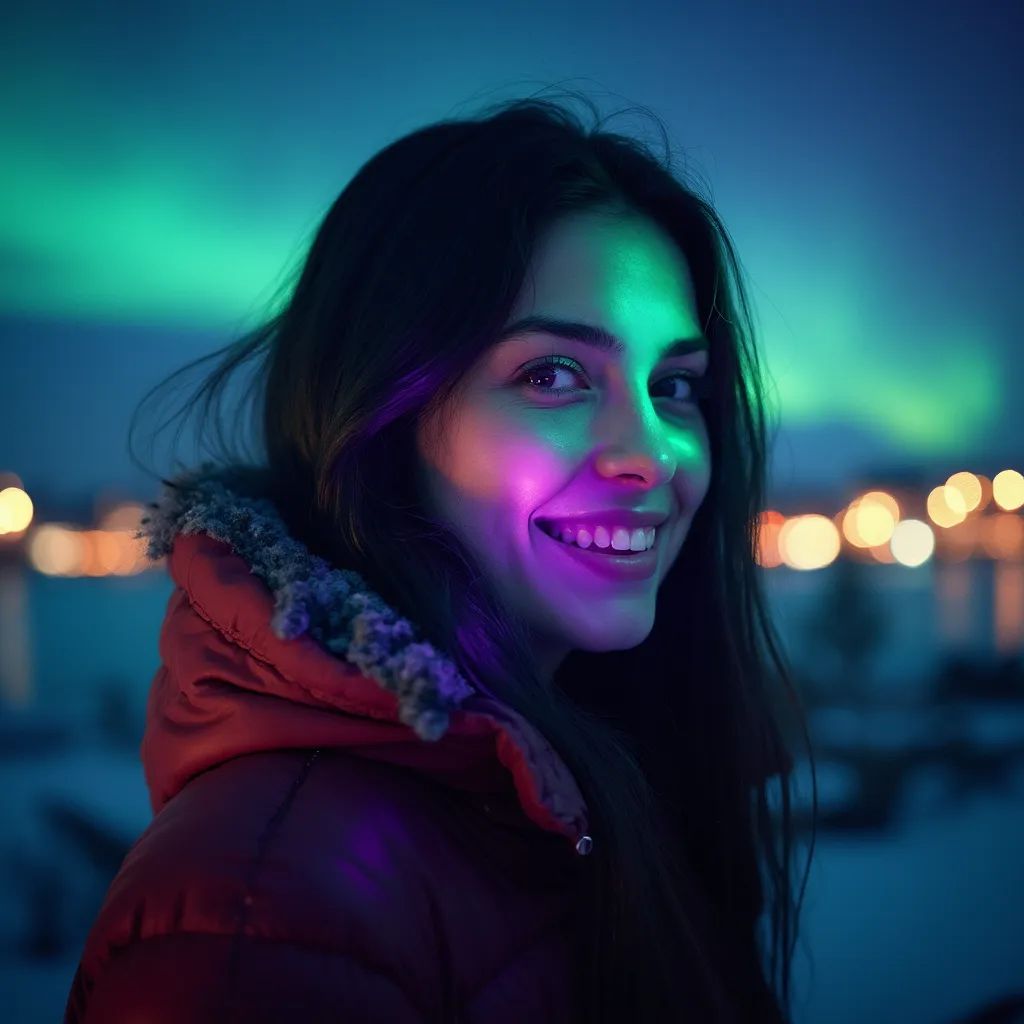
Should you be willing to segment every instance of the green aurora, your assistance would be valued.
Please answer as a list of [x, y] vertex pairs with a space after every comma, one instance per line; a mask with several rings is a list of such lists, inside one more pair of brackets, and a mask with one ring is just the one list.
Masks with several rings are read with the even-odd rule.
[[[388, 137], [383, 128], [328, 140], [324, 129], [305, 125], [306, 145], [323, 143], [321, 158], [256, 143], [261, 111], [244, 108], [240, 96], [220, 96], [206, 109], [194, 93], [158, 117], [153, 96], [123, 87], [127, 71], [88, 81], [68, 50], [13, 63], [0, 73], [0, 123], [5, 155], [0, 168], [0, 314], [69, 322], [188, 327], [235, 333], [251, 325], [279, 304], [324, 211], [357, 167]], [[977, 451], [994, 434], [1005, 407], [998, 335], [973, 309], [947, 308], [938, 300], [923, 308], [920, 293], [902, 305], [888, 280], [895, 271], [871, 261], [871, 210], [836, 189], [840, 199], [827, 229], [809, 225], [814, 215], [783, 221], [759, 212], [757, 200], [745, 195], [741, 213], [718, 207], [734, 238], [748, 280], [772, 412], [790, 425], [842, 420], [884, 432], [909, 458]], [[384, 137], [358, 144], [350, 140], [383, 133]], [[885, 230], [881, 212], [874, 227]]]

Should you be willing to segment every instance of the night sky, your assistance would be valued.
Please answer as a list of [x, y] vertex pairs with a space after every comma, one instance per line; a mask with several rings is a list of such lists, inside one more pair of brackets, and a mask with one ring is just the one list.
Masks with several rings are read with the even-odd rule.
[[[5, 11], [0, 53], [0, 469], [14, 470], [31, 491], [73, 495], [114, 484], [147, 493], [151, 485], [129, 465], [124, 440], [128, 416], [145, 388], [183, 363], [226, 342], [265, 313], [331, 202], [362, 163], [389, 141], [428, 122], [559, 84], [589, 93], [603, 112], [644, 104], [665, 122], [678, 161], [706, 184], [744, 263], [782, 432], [776, 455], [777, 483], [842, 483], [870, 465], [929, 466], [942, 475], [965, 468], [988, 473], [1024, 461], [1024, 358], [1021, 345], [1024, 148], [1024, 6], [1018, 3], [837, 5], [588, 3], [473, 4], [25, 4]], [[654, 125], [632, 114], [611, 119], [611, 130], [636, 131], [659, 145]]]

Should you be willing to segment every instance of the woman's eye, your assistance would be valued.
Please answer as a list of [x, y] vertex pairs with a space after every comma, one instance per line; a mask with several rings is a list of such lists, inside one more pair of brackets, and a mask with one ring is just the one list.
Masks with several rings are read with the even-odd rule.
[[[563, 394], [575, 390], [570, 384], [549, 387], [537, 382], [555, 379], [560, 372], [568, 378], [582, 379], [582, 370], [575, 363], [560, 359], [550, 359], [525, 369], [517, 380], [521, 385], [545, 394]], [[660, 387], [667, 384], [671, 393], [656, 397], [667, 397], [679, 402], [692, 402], [706, 397], [709, 384], [709, 376], [687, 371], [679, 371], [661, 379], [655, 386]]]
[[708, 394], [708, 378], [704, 375], [699, 375], [695, 373], [679, 371], [664, 378], [658, 382], [658, 386], [666, 384], [676, 393], [666, 396], [682, 402], [702, 400]]
[[580, 374], [573, 366], [551, 360], [533, 365], [525, 370], [519, 380], [534, 389], [550, 393], [562, 393], [572, 389], [566, 385], [556, 387], [546, 387], [534, 384], [531, 382], [554, 378], [560, 372], [567, 377], [574, 376], [578, 378]]

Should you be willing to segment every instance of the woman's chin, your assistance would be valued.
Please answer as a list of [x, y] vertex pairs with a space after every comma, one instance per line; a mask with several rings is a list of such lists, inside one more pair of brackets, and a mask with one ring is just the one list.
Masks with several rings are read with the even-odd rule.
[[642, 643], [650, 633], [654, 624], [654, 601], [648, 613], [625, 615], [610, 608], [605, 615], [595, 612], [588, 615], [575, 616], [570, 620], [564, 616], [561, 623], [563, 635], [567, 648], [594, 653], [629, 649]]

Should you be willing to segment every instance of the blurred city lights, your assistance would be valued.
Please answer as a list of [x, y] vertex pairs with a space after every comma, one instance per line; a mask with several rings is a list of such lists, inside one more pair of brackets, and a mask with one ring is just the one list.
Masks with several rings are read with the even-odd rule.
[[883, 491], [871, 491], [852, 501], [841, 515], [839, 524], [842, 535], [851, 545], [861, 548], [874, 548], [887, 543], [891, 537], [900, 515], [899, 506], [895, 498]]
[[978, 504], [974, 511], [979, 513], [983, 511], [988, 507], [992, 500], [992, 480], [984, 474], [975, 474], [981, 489], [981, 496]]
[[1006, 560], [1024, 558], [1024, 519], [1012, 513], [1000, 513], [989, 517], [985, 523], [985, 529], [981, 538], [981, 543], [986, 553], [992, 558]]
[[79, 531], [57, 524], [47, 524], [36, 529], [28, 541], [28, 557], [31, 564], [41, 573], [57, 576], [72, 575], [82, 559], [82, 544]]
[[856, 547], [867, 547], [867, 543], [860, 535], [858, 519], [859, 498], [849, 504], [840, 518], [840, 531], [843, 537], [851, 544]]
[[81, 530], [61, 524], [47, 524], [34, 531], [29, 540], [27, 552], [30, 564], [38, 571], [46, 575], [76, 577], [82, 576], [97, 577], [112, 575], [126, 576], [138, 574], [149, 567], [143, 541], [134, 539], [129, 531], [117, 530]]
[[891, 537], [896, 524], [890, 513], [881, 505], [862, 504], [857, 507], [857, 525], [860, 536], [870, 547], [886, 543]]
[[756, 560], [761, 567], [768, 568], [773, 568], [782, 564], [782, 560], [779, 550], [778, 537], [786, 518], [778, 511], [769, 509], [762, 512], [758, 522], [758, 544]]
[[879, 564], [892, 564], [897, 561], [893, 555], [891, 549], [891, 537], [888, 542], [873, 546], [867, 549], [872, 559]]
[[897, 500], [891, 495], [884, 491], [877, 490], [865, 493], [859, 500], [859, 505], [870, 505], [880, 506], [888, 510], [894, 522], [898, 522], [900, 518], [900, 509]]
[[99, 528], [103, 530], [115, 530], [133, 532], [140, 528], [142, 517], [145, 513], [145, 508], [142, 504], [135, 502], [125, 502], [115, 506], [102, 516], [99, 523]]
[[932, 556], [935, 546], [935, 537], [930, 525], [918, 519], [905, 519], [896, 525], [890, 543], [890, 549], [897, 562], [908, 567], [920, 566]]
[[966, 512], [971, 512], [979, 508], [983, 495], [982, 483], [975, 474], [967, 471], [962, 471], [952, 474], [946, 481], [946, 487], [951, 487], [958, 491], [963, 499]]
[[840, 534], [832, 520], [821, 514], [807, 514], [792, 517], [783, 524], [778, 537], [779, 552], [784, 563], [793, 569], [808, 570], [822, 568], [832, 563], [840, 552]]
[[1000, 653], [1010, 655], [1024, 650], [1024, 565], [1004, 561], [996, 562], [994, 574], [994, 620], [993, 627], [995, 647]]
[[943, 559], [956, 562], [966, 561], [978, 553], [981, 543], [981, 519], [971, 516], [960, 522], [942, 529], [936, 539], [936, 546]]
[[27, 529], [33, 519], [33, 504], [27, 493], [21, 488], [17, 486], [9, 486], [0, 491], [0, 535], [20, 533]]
[[1007, 511], [1013, 511], [1024, 505], [1024, 476], [1016, 470], [1005, 469], [994, 476], [992, 483], [994, 501], [1003, 509]]
[[966, 518], [967, 512], [966, 504], [962, 493], [956, 488], [945, 484], [934, 488], [929, 494], [926, 503], [928, 515], [935, 524], [942, 527], [951, 527], [961, 522]]
[[[867, 491], [831, 517], [816, 512], [789, 516], [776, 509], [764, 509], [757, 518], [755, 560], [763, 568], [787, 567], [799, 570], [823, 569], [838, 558], [846, 540], [848, 556], [880, 563], [917, 567], [935, 556], [954, 563], [981, 556], [1003, 563], [1024, 560], [1024, 518], [1016, 511], [1024, 505], [1024, 477], [1017, 470], [1005, 469], [992, 478], [965, 470], [954, 473], [928, 493], [925, 503], [928, 522], [923, 518], [901, 519], [900, 502], [884, 490]], [[149, 561], [144, 538], [135, 539], [147, 506], [137, 501], [122, 501], [105, 510], [97, 508], [98, 524], [94, 529], [62, 523], [38, 524], [27, 536], [24, 553], [30, 566], [45, 575], [77, 577], [129, 576], [162, 566], [165, 560]], [[24, 535], [33, 522], [34, 507], [17, 476], [0, 473], [0, 535]], [[1002, 511], [982, 515], [991, 500]], [[920, 499], [909, 492], [899, 499], [913, 504]]]

